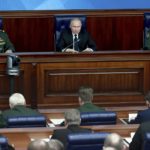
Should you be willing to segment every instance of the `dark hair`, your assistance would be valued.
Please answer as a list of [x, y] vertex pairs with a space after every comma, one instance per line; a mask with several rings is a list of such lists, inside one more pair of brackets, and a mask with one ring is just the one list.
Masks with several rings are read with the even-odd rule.
[[89, 87], [82, 87], [84, 86], [80, 87], [78, 92], [79, 96], [80, 97], [82, 101], [87, 102], [91, 102], [93, 98], [93, 89]]

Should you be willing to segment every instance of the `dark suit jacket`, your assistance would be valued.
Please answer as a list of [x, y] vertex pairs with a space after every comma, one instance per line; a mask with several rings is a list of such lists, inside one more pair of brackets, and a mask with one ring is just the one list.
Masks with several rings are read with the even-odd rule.
[[[66, 30], [62, 31], [62, 32], [60, 36], [60, 40], [59, 38], [57, 45], [56, 46], [57, 51], [62, 51], [62, 49], [67, 48], [65, 47], [69, 48], [73, 48], [73, 39], [71, 30]], [[94, 51], [96, 48], [96, 46], [94, 42], [91, 38], [88, 32], [84, 31], [81, 31], [78, 36], [78, 39], [80, 39], [79, 43], [78, 41], [79, 50], [80, 52], [84, 50], [88, 47], [93, 49]], [[68, 47], [67, 46], [71, 45], [72, 46]]]
[[15, 106], [14, 108], [3, 111], [2, 114], [3, 118], [6, 119], [9, 117], [22, 116], [37, 116], [41, 114], [37, 111], [33, 109], [29, 108], [26, 107], [22, 105], [17, 105], [19, 106]]
[[54, 130], [53, 134], [51, 138], [53, 139], [57, 139], [61, 141], [64, 145], [65, 148], [67, 145], [67, 135], [71, 133], [75, 133], [86, 132], [92, 132], [92, 130], [90, 129], [86, 129], [79, 127], [81, 126], [75, 125], [69, 125], [66, 129], [62, 129]]
[[138, 112], [137, 116], [134, 121], [133, 119], [131, 122], [131, 123], [135, 123], [140, 124], [145, 122], [150, 121], [150, 108], [149, 108], [145, 110], [143, 110]]
[[144, 124], [143, 122], [137, 130], [133, 138], [131, 144], [130, 142], [129, 150], [142, 150], [144, 139], [145, 133], [150, 132], [150, 122], [145, 122]]
[[77, 109], [81, 112], [94, 112], [105, 111], [105, 109], [99, 107], [91, 103], [86, 103], [84, 104]]

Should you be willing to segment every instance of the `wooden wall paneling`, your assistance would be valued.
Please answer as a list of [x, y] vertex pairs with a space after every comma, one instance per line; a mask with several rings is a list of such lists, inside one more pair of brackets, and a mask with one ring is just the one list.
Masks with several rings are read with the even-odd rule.
[[15, 47], [17, 52], [27, 52], [27, 51], [31, 52], [50, 51], [54, 51], [54, 15], [60, 13], [58, 14], [64, 13], [62, 14], [73, 13], [82, 13], [87, 15], [87, 28], [89, 32], [95, 41], [97, 46], [97, 50], [130, 50], [141, 49], [143, 46], [143, 10], [139, 11], [133, 11], [135, 10], [131, 11], [75, 11], [39, 11], [33, 12], [35, 11], [27, 12], [29, 11], [23, 12], [0, 12], [0, 14], [4, 19], [4, 28], [8, 34]]

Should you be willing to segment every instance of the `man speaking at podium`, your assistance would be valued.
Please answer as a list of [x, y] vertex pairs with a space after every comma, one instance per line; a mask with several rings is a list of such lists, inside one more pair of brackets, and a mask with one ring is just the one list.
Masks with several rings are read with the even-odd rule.
[[82, 26], [81, 20], [79, 18], [75, 18], [70, 21], [70, 29], [62, 31], [61, 36], [60, 34], [60, 38], [58, 42], [57, 47], [56, 45], [58, 51], [73, 53], [84, 52], [91, 52], [95, 51], [96, 47], [95, 43], [91, 38], [88, 32], [81, 30]]

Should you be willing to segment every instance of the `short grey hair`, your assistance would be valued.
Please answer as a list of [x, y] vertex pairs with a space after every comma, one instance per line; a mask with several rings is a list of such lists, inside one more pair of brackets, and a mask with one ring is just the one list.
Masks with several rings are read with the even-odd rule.
[[16, 93], [12, 94], [9, 98], [9, 102], [10, 108], [12, 108], [17, 105], [26, 105], [26, 103], [25, 99], [23, 95], [19, 93]]
[[64, 115], [65, 119], [68, 125], [73, 124], [80, 125], [81, 120], [80, 117], [80, 112], [76, 109], [71, 109], [67, 111], [64, 113]]
[[79, 21], [81, 24], [82, 27], [82, 23], [81, 19], [76, 17], [77, 18], [72, 18], [70, 21], [70, 26], [72, 26], [72, 23], [75, 21]]
[[84, 103], [89, 102], [91, 102], [93, 98], [93, 89], [89, 87], [85, 87], [83, 86], [79, 88], [78, 94], [81, 99]]
[[28, 146], [27, 150], [49, 150], [49, 144], [43, 140], [42, 139], [38, 139], [38, 140], [31, 141]]
[[125, 146], [124, 142], [121, 136], [116, 133], [112, 133], [110, 134], [106, 137], [106, 138], [104, 142], [104, 148], [103, 149], [105, 150], [107, 148], [114, 148], [116, 150], [124, 150]]
[[62, 142], [56, 139], [52, 139], [48, 142], [49, 146], [49, 150], [64, 150], [64, 146]]

